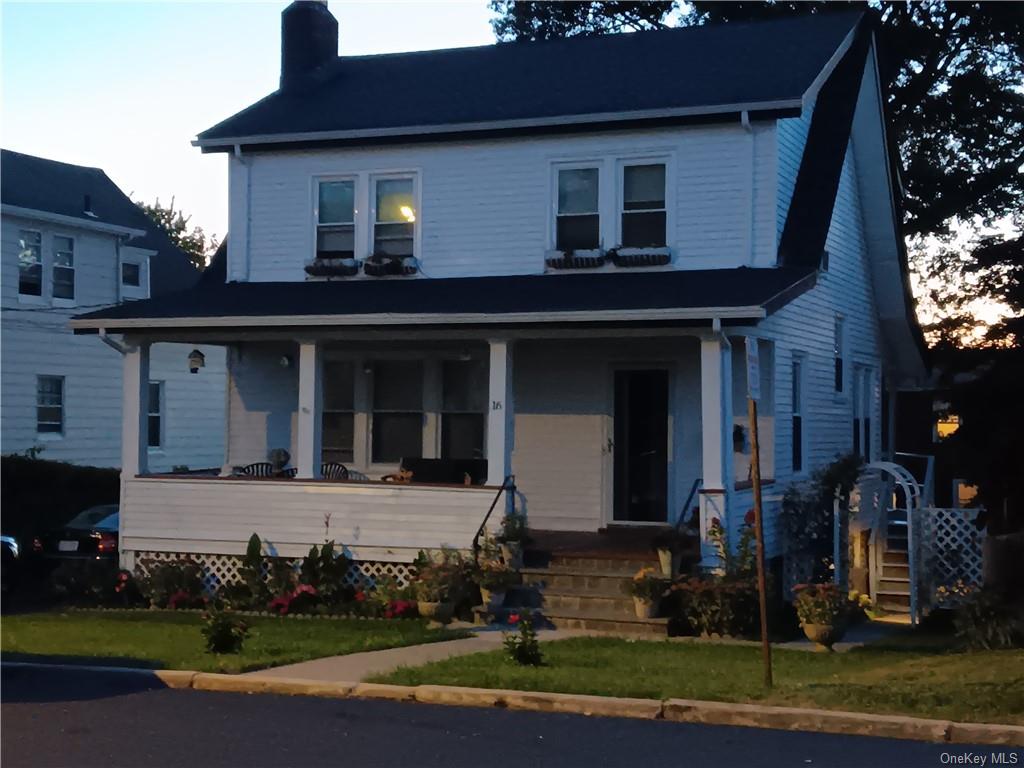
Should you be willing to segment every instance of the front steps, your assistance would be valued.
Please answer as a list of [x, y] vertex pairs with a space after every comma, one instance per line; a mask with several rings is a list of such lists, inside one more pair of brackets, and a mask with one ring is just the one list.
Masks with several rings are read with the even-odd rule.
[[887, 534], [882, 546], [881, 559], [881, 570], [874, 596], [876, 605], [885, 611], [905, 614], [910, 612], [910, 581], [907, 524], [905, 518], [890, 517], [886, 532]]

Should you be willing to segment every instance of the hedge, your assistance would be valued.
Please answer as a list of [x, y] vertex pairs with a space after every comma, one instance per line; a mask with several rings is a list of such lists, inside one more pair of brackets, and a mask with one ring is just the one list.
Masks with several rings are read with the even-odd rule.
[[45, 531], [62, 526], [81, 511], [93, 505], [119, 503], [120, 471], [116, 469], [73, 465], [68, 463], [10, 455], [0, 457], [0, 505], [3, 511], [2, 526], [3, 532], [24, 539]]

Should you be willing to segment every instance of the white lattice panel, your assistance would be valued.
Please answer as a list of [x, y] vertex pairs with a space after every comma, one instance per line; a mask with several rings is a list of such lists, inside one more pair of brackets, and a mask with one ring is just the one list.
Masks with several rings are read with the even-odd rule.
[[976, 510], [936, 508], [922, 509], [921, 542], [923, 566], [926, 570], [926, 582], [929, 587], [929, 597], [933, 597], [935, 589], [940, 586], [950, 587], [960, 582], [969, 587], [980, 587], [983, 582], [983, 564], [982, 543], [984, 532], [977, 529], [973, 522]]
[[[209, 593], [215, 593], [221, 586], [238, 581], [242, 557], [236, 555], [204, 554], [138, 551], [136, 555], [137, 570], [148, 575], [150, 563], [190, 560], [198, 564], [202, 570], [204, 584]], [[413, 574], [413, 568], [411, 564], [374, 561], [354, 561], [346, 574], [346, 582], [353, 586], [372, 587], [380, 577], [387, 576], [392, 578], [401, 586], [407, 585]], [[290, 559], [291, 565], [297, 569], [302, 559]]]

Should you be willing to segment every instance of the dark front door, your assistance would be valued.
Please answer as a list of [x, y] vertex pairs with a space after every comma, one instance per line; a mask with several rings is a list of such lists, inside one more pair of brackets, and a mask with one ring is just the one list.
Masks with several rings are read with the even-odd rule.
[[613, 478], [614, 520], [618, 522], [667, 522], [668, 406], [668, 370], [619, 370], [614, 375], [614, 463]]

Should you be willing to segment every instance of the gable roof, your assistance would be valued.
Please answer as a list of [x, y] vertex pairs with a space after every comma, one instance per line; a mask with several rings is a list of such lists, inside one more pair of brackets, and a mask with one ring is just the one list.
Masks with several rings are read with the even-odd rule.
[[[195, 284], [200, 275], [188, 258], [150, 218], [118, 188], [102, 169], [65, 163], [4, 149], [0, 151], [0, 201], [8, 213], [20, 208], [26, 216], [33, 211], [47, 213], [77, 221], [85, 228], [109, 227], [126, 235], [134, 234], [127, 244], [131, 246], [156, 251], [157, 255], [150, 259], [150, 284], [153, 295], [186, 289]], [[85, 214], [86, 196], [93, 216]]]
[[842, 53], [863, 12], [842, 11], [751, 23], [732, 23], [652, 31], [373, 56], [339, 57], [308, 75], [300, 87], [274, 93], [198, 135], [195, 143], [207, 151], [226, 151], [237, 143], [251, 147], [271, 143], [362, 139], [385, 136], [412, 136], [545, 127], [549, 129], [656, 119], [732, 119], [743, 110], [754, 116], [776, 116], [800, 110], [804, 96]]
[[813, 286], [817, 272], [798, 268], [745, 268], [727, 269], [417, 279], [413, 278], [327, 281], [204, 283], [192, 290], [104, 309], [75, 317], [70, 325], [79, 330], [104, 328], [109, 331], [147, 328], [179, 328], [318, 326], [349, 327], [391, 325], [473, 325], [643, 321], [675, 322], [725, 320], [756, 322]]

